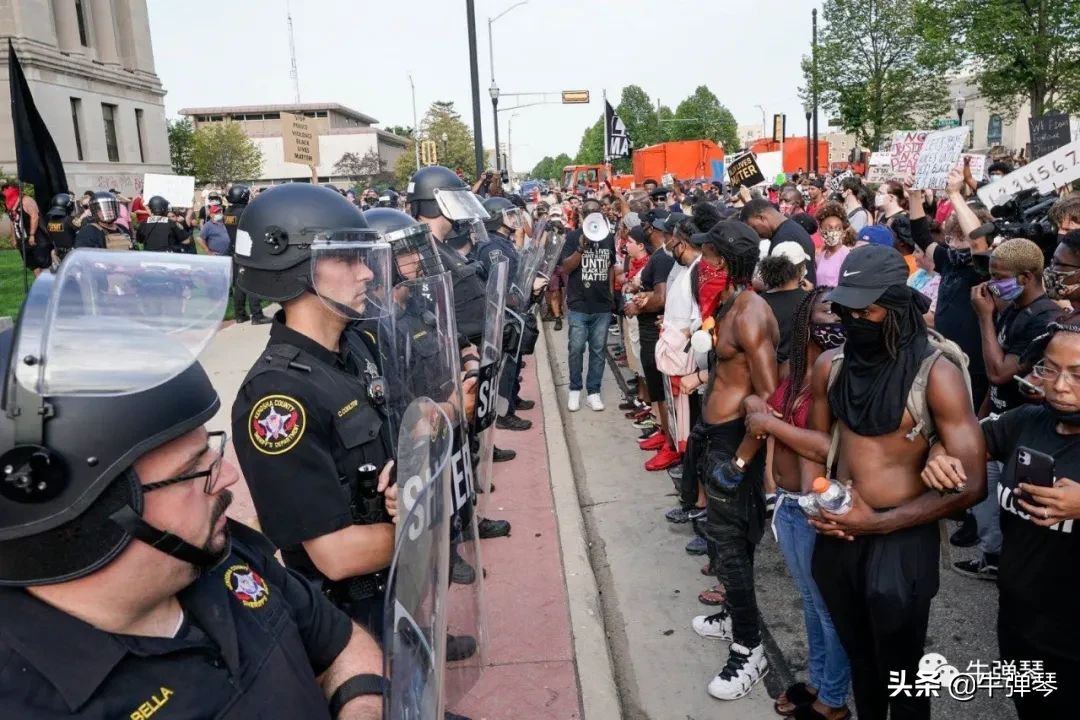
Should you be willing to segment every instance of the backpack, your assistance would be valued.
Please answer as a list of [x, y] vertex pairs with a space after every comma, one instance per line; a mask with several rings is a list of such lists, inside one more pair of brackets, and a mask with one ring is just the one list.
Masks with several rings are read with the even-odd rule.
[[[906, 410], [911, 416], [915, 424], [905, 437], [911, 442], [921, 434], [931, 446], [937, 441], [933, 417], [929, 410], [926, 394], [931, 369], [938, 358], [944, 356], [960, 369], [963, 376], [969, 402], [972, 398], [972, 389], [970, 376], [968, 370], [969, 362], [968, 357], [955, 342], [949, 340], [933, 329], [927, 328], [931, 352], [922, 361], [906, 400]], [[826, 465], [826, 471], [830, 472], [836, 458], [840, 434], [838, 420], [833, 425], [831, 442]], [[832, 359], [828, 376], [827, 389], [831, 390], [843, 365], [843, 347]]]

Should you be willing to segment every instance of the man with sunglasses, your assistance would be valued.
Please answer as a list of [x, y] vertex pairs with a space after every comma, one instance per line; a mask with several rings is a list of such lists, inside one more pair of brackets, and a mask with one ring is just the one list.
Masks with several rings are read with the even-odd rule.
[[[8, 376], [0, 426], [0, 463], [6, 470], [0, 493], [0, 660], [0, 718], [146, 718], [162, 710], [162, 717], [382, 718], [382, 655], [374, 639], [324, 598], [303, 577], [281, 566], [273, 557], [274, 548], [260, 533], [226, 518], [238, 473], [224, 458], [227, 436], [205, 428], [221, 406], [207, 373], [178, 338], [196, 328], [201, 340], [212, 338], [221, 317], [156, 317], [155, 330], [113, 312], [105, 324], [93, 313], [110, 304], [107, 293], [90, 282], [76, 300], [62, 296], [94, 264], [108, 263], [114, 283], [139, 282], [144, 260], [128, 265], [106, 252], [84, 251], [68, 256], [58, 276], [44, 275], [32, 288], [15, 329], [0, 334], [0, 362], [7, 372], [42, 380], [26, 384]], [[194, 257], [196, 276], [214, 275], [227, 288], [228, 261]], [[43, 340], [56, 349], [46, 358], [39, 352]], [[92, 327], [93, 343], [74, 343]], [[78, 357], [65, 357], [64, 347], [78, 347]], [[46, 308], [56, 313], [46, 323]]]

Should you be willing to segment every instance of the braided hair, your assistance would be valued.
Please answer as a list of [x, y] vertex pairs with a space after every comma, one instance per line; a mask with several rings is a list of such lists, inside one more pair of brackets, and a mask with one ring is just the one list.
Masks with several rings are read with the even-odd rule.
[[724, 242], [714, 243], [719, 255], [724, 259], [728, 276], [728, 285], [743, 286], [751, 284], [759, 257], [760, 251], [758, 242], [746, 237], [738, 237]]
[[790, 423], [793, 415], [795, 402], [800, 394], [807, 369], [813, 310], [821, 296], [833, 289], [828, 286], [818, 286], [804, 297], [795, 311], [791, 339], [791, 353], [789, 359], [789, 383], [783, 399], [783, 421]]
[[889, 309], [883, 323], [883, 331], [887, 350], [891, 358], [896, 359], [899, 353], [901, 333], [900, 322], [900, 314], [895, 310]]

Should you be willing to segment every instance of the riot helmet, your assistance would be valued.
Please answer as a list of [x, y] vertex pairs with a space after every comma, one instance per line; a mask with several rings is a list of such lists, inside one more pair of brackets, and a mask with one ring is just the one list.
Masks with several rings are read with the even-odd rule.
[[114, 223], [119, 217], [120, 213], [119, 206], [119, 201], [114, 193], [106, 191], [100, 191], [94, 193], [90, 199], [89, 206], [92, 218], [97, 222], [108, 225]]
[[408, 200], [413, 218], [443, 218], [448, 222], [432, 226], [432, 232], [438, 239], [461, 251], [471, 243], [475, 247], [487, 240], [487, 234], [483, 223], [490, 218], [480, 200], [454, 172], [443, 166], [431, 166], [420, 169], [413, 177], [408, 186]]
[[227, 194], [227, 200], [230, 205], [245, 205], [249, 203], [251, 196], [251, 192], [248, 186], [238, 184], [231, 187]]
[[262, 192], [248, 205], [238, 224], [234, 257], [237, 267], [237, 285], [247, 293], [271, 302], [288, 302], [307, 292], [318, 295], [331, 310], [348, 318], [378, 317], [386, 311], [386, 291], [390, 283], [390, 248], [369, 225], [362, 212], [338, 192], [306, 183], [287, 183]]
[[520, 229], [524, 226], [523, 213], [510, 199], [503, 197], [490, 197], [483, 202], [483, 207], [491, 217], [484, 224], [488, 232], [499, 232], [504, 226], [512, 231]]
[[50, 215], [54, 211], [61, 211], [65, 215], [73, 214], [75, 209], [75, 204], [73, 196], [68, 193], [57, 193], [51, 200], [49, 210]]
[[147, 204], [150, 212], [154, 216], [163, 217], [167, 215], [170, 209], [170, 204], [164, 197], [156, 195], [151, 198]]
[[[218, 410], [221, 402], [209, 378], [195, 358], [217, 332], [229, 301], [231, 267], [228, 258], [192, 256], [179, 263], [168, 254], [81, 250], [69, 255], [56, 274], [43, 273], [30, 289], [14, 328], [0, 336], [0, 357], [5, 373], [0, 435], [0, 586], [30, 586], [64, 582], [92, 574], [116, 558], [135, 538], [200, 570], [214, 567], [230, 550], [196, 546], [143, 520], [144, 494], [157, 488], [141, 483], [134, 465], [142, 456], [204, 425]], [[149, 310], [162, 293], [173, 293], [179, 301], [174, 312], [156, 314]], [[210, 495], [220, 474], [220, 462], [203, 475], [204, 491]], [[109, 284], [99, 284], [100, 267], [109, 267]], [[170, 485], [189, 478], [166, 481]]]
[[373, 208], [364, 212], [364, 217], [372, 228], [379, 232], [385, 242], [389, 243], [393, 257], [393, 271], [395, 284], [402, 281], [433, 277], [445, 271], [428, 225], [417, 221], [404, 212], [390, 208]]

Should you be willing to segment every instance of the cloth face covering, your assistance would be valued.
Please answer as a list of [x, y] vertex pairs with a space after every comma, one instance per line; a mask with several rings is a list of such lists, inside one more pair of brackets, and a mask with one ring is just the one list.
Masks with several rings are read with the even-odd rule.
[[846, 330], [841, 323], [824, 324], [811, 326], [811, 338], [824, 350], [829, 350], [840, 346], [844, 344], [846, 337]]
[[840, 244], [843, 238], [843, 231], [823, 231], [821, 234], [825, 245], [829, 247], [834, 247]]
[[854, 432], [863, 436], [877, 436], [890, 433], [900, 428], [908, 395], [922, 361], [926, 357], [929, 341], [923, 314], [929, 310], [929, 299], [905, 285], [895, 285], [888, 288], [875, 304], [887, 309], [898, 323], [897, 357], [890, 355], [886, 339], [885, 324], [852, 317], [847, 310], [839, 313], [847, 333], [842, 369], [828, 395], [831, 411]]

